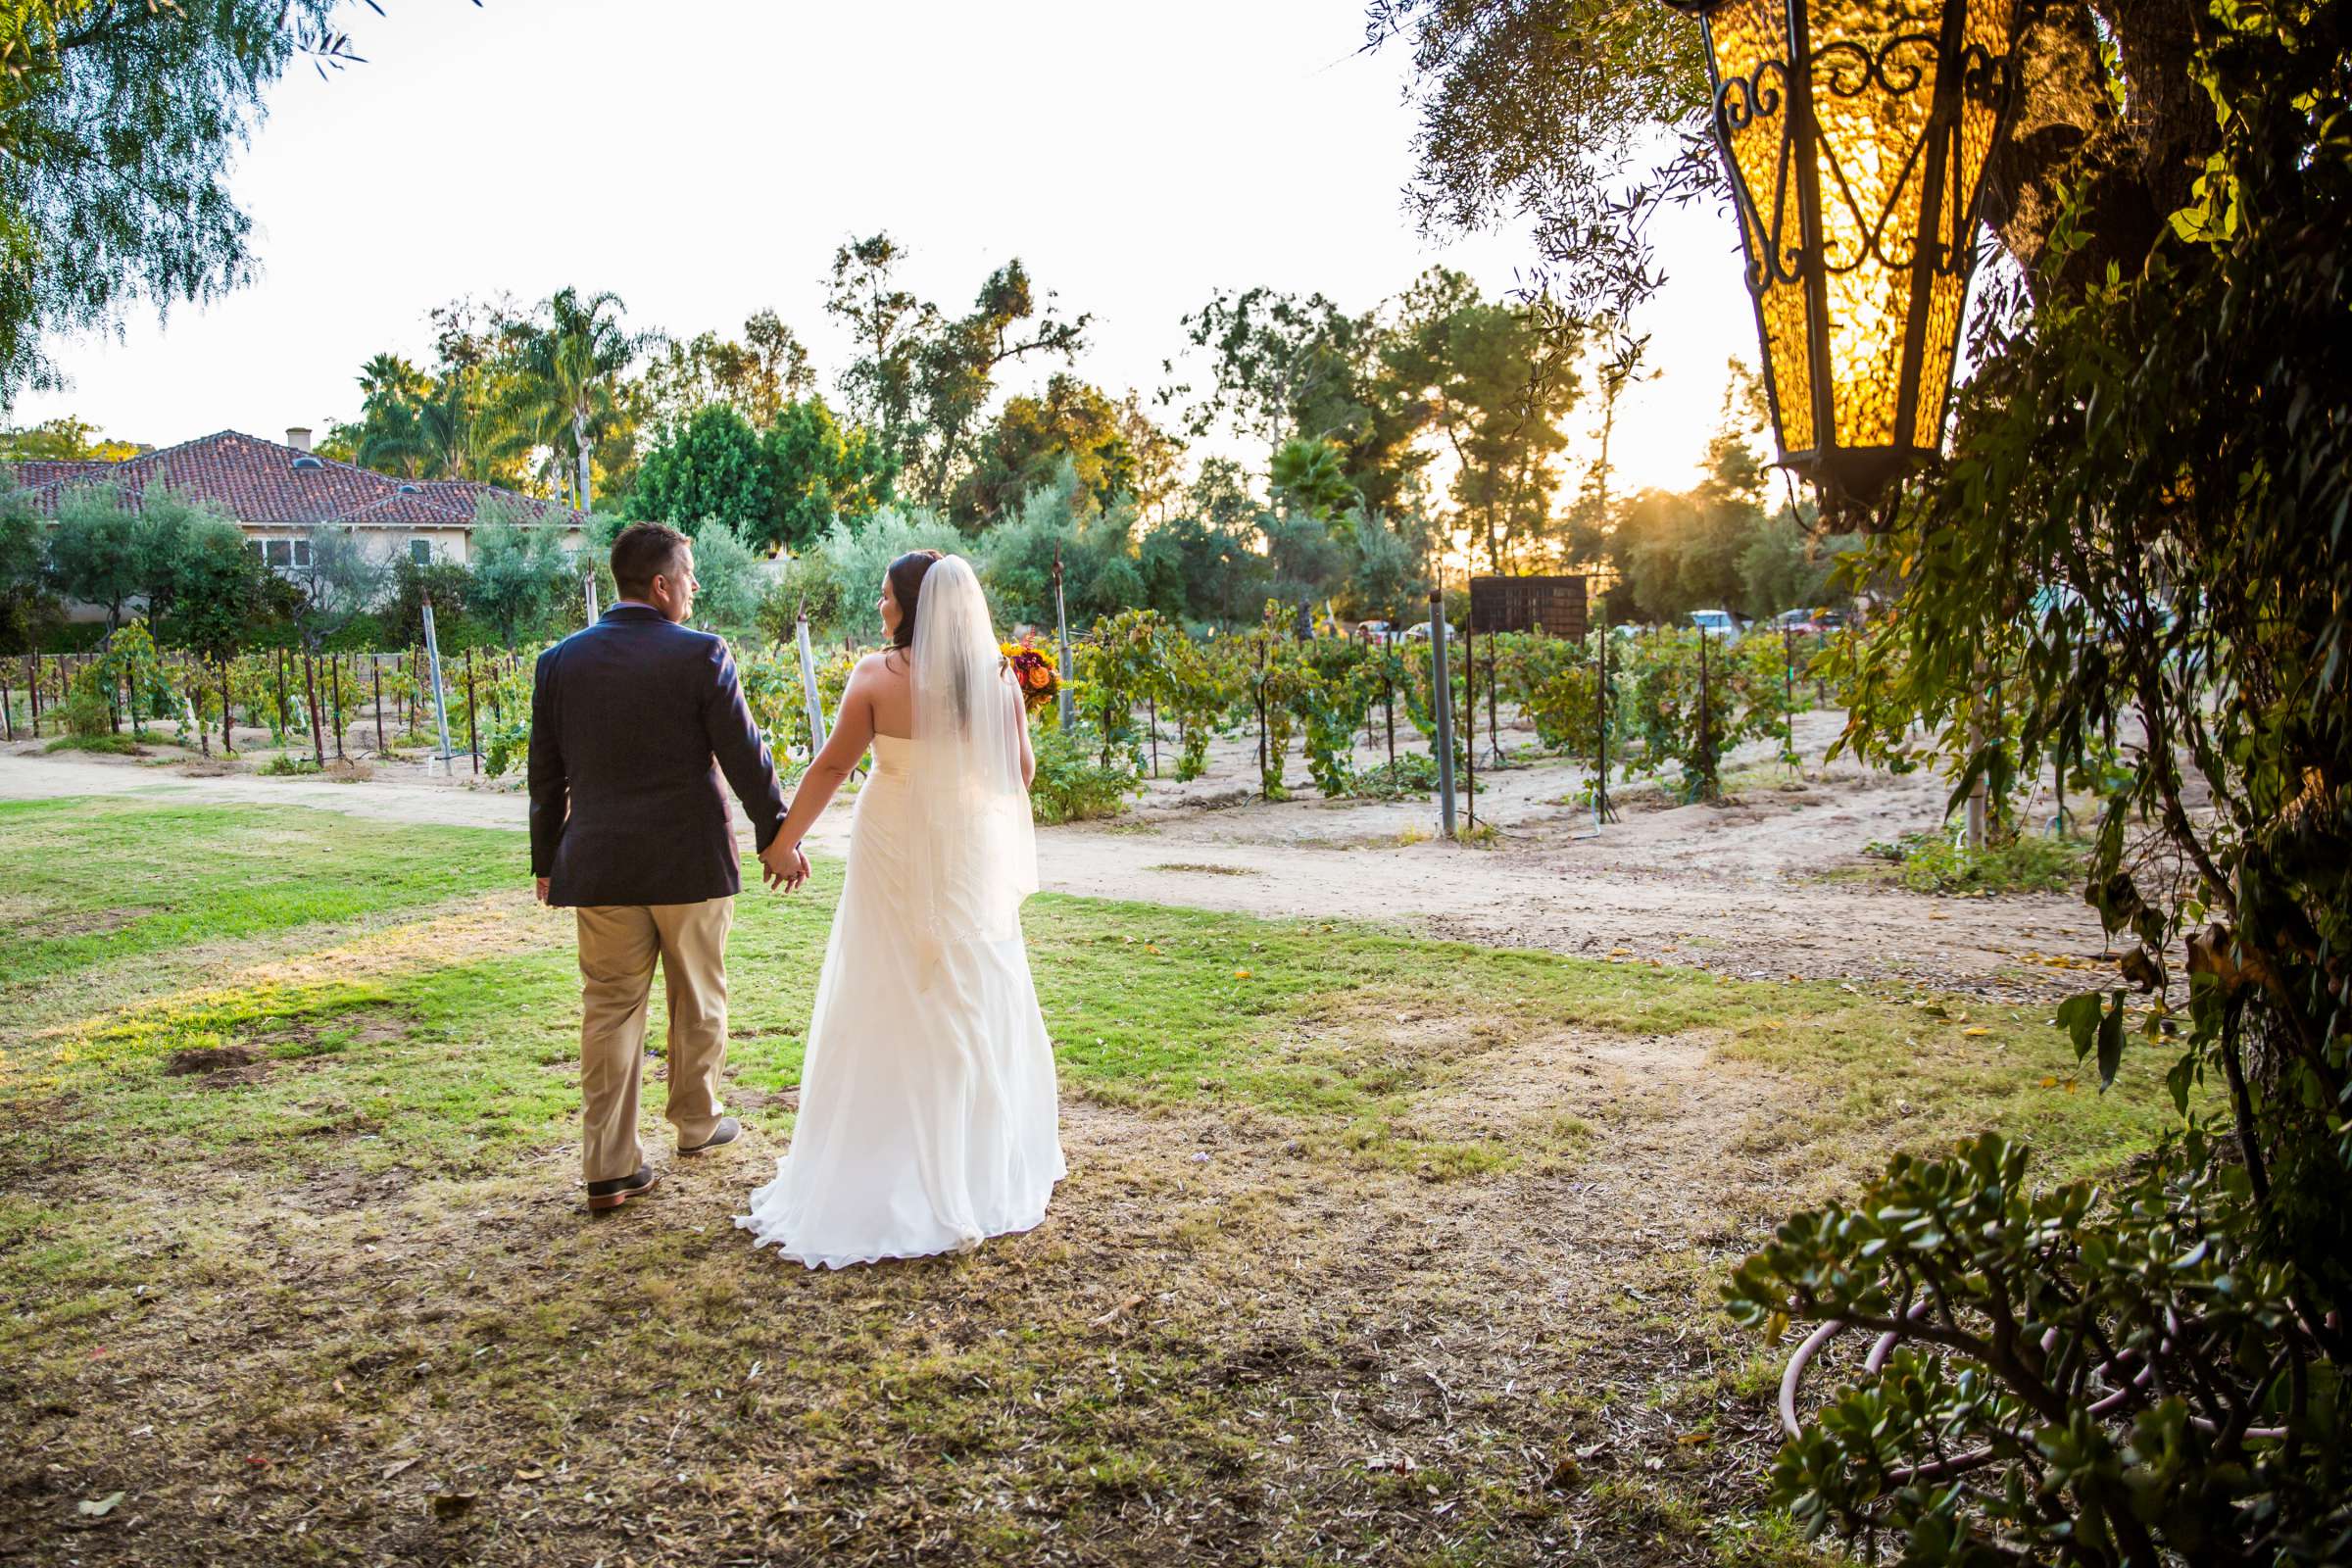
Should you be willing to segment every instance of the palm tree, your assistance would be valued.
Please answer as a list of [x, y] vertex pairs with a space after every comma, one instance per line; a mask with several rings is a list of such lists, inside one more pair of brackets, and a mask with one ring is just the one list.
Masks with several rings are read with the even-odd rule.
[[536, 324], [522, 337], [519, 354], [523, 402], [545, 424], [561, 429], [569, 437], [569, 454], [576, 464], [575, 503], [583, 512], [592, 506], [591, 458], [599, 428], [612, 416], [613, 382], [640, 351], [641, 339], [625, 331], [618, 318], [625, 308], [616, 294], [607, 291], [582, 299], [577, 290], [566, 286], [542, 305], [543, 323]]
[[1345, 472], [1344, 450], [1336, 441], [1307, 439], [1294, 436], [1275, 451], [1270, 466], [1270, 487], [1276, 496], [1296, 509], [1328, 523], [1351, 505], [1360, 504], [1361, 496]]
[[388, 352], [378, 352], [364, 365], [357, 381], [363, 392], [363, 408], [370, 408], [382, 403], [421, 401], [425, 388], [425, 378], [404, 357]]
[[408, 416], [364, 443], [358, 457], [363, 466], [381, 468], [386, 463], [403, 463], [410, 477], [431, 479], [481, 477], [476, 448], [483, 433], [466, 372], [451, 370], [407, 411]]

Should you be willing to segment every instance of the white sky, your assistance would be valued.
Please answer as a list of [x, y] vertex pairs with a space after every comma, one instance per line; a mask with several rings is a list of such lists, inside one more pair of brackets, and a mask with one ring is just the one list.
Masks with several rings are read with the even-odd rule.
[[[1534, 257], [1523, 232], [1491, 233], [1440, 248], [1419, 239], [1399, 203], [1413, 162], [1402, 49], [1360, 56], [1361, 9], [1349, 0], [1203, 0], [1176, 9], [1071, 3], [832, 5], [620, 0], [395, 0], [388, 19], [346, 8], [365, 64], [322, 81], [304, 64], [286, 77], [231, 186], [255, 219], [259, 279], [208, 310], [135, 314], [122, 336], [58, 344], [71, 390], [19, 400], [15, 423], [72, 412], [117, 437], [165, 445], [226, 426], [265, 436], [356, 414], [358, 367], [379, 348], [430, 359], [426, 310], [457, 295], [510, 292], [525, 306], [566, 283], [620, 293], [631, 324], [690, 336], [772, 306], [810, 347], [827, 385], [848, 353], [821, 307], [821, 275], [840, 241], [886, 227], [911, 249], [907, 285], [949, 310], [963, 309], [988, 270], [1018, 254], [1039, 285], [1097, 318], [1080, 372], [1112, 392], [1155, 389], [1183, 340], [1178, 318], [1222, 285], [1319, 290], [1352, 311], [1401, 291], [1423, 268], [1443, 260], [1499, 293]], [[1645, 320], [1660, 375], [1620, 410], [1619, 486], [1686, 485], [1716, 419], [1727, 354], [1753, 358], [1754, 329], [1727, 214], [1704, 207], [1663, 216], [1655, 228], [1673, 279]], [[1596, 408], [1569, 419], [1580, 453]]]

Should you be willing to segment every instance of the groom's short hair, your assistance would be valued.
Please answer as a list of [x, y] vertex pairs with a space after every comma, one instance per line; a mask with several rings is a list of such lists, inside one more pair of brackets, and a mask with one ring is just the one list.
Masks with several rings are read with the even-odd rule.
[[689, 537], [675, 528], [657, 522], [635, 522], [620, 531], [612, 548], [610, 562], [614, 584], [622, 596], [643, 601], [650, 593], [655, 576], [677, 574], [680, 554], [690, 543]]

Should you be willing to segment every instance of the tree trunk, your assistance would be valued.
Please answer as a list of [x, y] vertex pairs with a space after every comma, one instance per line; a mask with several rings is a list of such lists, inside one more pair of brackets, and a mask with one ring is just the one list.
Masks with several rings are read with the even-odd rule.
[[2052, 7], [2029, 28], [2019, 49], [2024, 88], [2013, 133], [1987, 170], [1984, 213], [2005, 249], [2026, 269], [2030, 284], [2048, 285], [2034, 274], [2071, 186], [2081, 185], [2085, 207], [2075, 226], [2088, 238], [2052, 281], [2068, 291], [2102, 276], [2111, 262], [2128, 277], [2137, 271], [2219, 137], [2210, 105], [2188, 74], [2204, 8], [2187, 0], [2119, 0], [2106, 11], [2132, 92], [2127, 114], [2119, 115], [2108, 94], [2092, 8], [2081, 4]]

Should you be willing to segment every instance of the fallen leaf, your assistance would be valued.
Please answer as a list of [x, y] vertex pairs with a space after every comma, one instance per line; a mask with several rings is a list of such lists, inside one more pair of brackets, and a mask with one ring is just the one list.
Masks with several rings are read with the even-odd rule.
[[1990, 1033], [1989, 1029], [1984, 1026], [1971, 1026], [1963, 1031], [1964, 1035], [1972, 1037], [1984, 1036]]
[[116, 1491], [103, 1498], [92, 1500], [82, 1500], [77, 1505], [78, 1513], [83, 1517], [102, 1518], [112, 1513], [127, 1494], [122, 1491]]
[[1703, 1431], [1695, 1431], [1677, 1435], [1676, 1442], [1681, 1446], [1701, 1446], [1711, 1441], [1711, 1433]]
[[1237, 968], [1234, 972], [1234, 978], [1247, 980], [1251, 977], [1251, 972], [1246, 968]]
[[1118, 1303], [1098, 1316], [1090, 1320], [1090, 1324], [1096, 1326], [1106, 1324], [1123, 1313], [1133, 1309], [1142, 1303], [1144, 1298], [1140, 1293], [1128, 1297]]
[[420, 1462], [419, 1458], [412, 1457], [394, 1462], [383, 1470], [381, 1479], [389, 1480], [398, 1476]]
[[514, 1480], [528, 1482], [544, 1480], [546, 1473], [543, 1468], [531, 1467], [515, 1471]]

